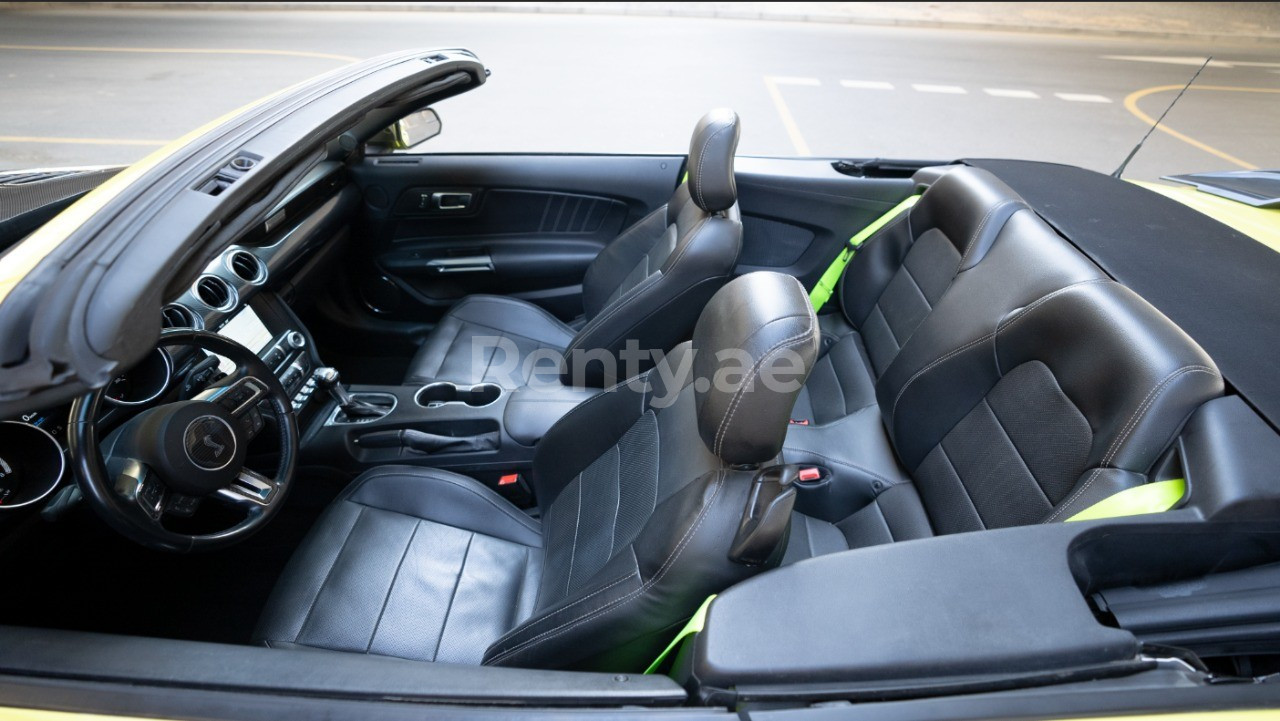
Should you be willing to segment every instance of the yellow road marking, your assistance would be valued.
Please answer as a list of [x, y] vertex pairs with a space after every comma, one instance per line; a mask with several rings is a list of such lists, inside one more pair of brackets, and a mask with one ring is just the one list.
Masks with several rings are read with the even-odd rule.
[[[1162, 123], [1157, 129], [1194, 147], [1247, 170], [1258, 170], [1257, 166], [1217, 149], [1176, 130]], [[1147, 88], [1133, 92], [1124, 99], [1124, 107], [1131, 113], [1150, 126], [1155, 124], [1155, 120], [1138, 108], [1137, 102], [1143, 98], [1156, 93], [1181, 90], [1183, 85], [1166, 85]], [[1252, 92], [1265, 93], [1280, 93], [1280, 88], [1260, 88], [1229, 86], [1194, 85], [1189, 89], [1201, 91]]]
[[69, 144], [99, 145], [120, 146], [161, 146], [171, 141], [165, 140], [149, 140], [106, 138], [45, 137], [37, 136], [6, 136], [0, 135], [0, 143]]
[[361, 59], [353, 56], [321, 52], [263, 49], [190, 48], [157, 48], [135, 47], [84, 46], [23, 45], [19, 44], [0, 44], [0, 50], [18, 50], [52, 52], [92, 52], [115, 53], [174, 54], [252, 55], [285, 56], [335, 60], [345, 62], [353, 62]]
[[810, 156], [811, 152], [798, 127], [777, 86], [775, 78], [771, 76], [765, 76], [763, 80], [783, 124], [798, 155], [805, 156]]

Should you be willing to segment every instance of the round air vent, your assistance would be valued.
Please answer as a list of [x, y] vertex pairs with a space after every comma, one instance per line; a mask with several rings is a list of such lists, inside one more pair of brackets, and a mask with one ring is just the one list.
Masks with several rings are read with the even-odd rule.
[[196, 314], [190, 309], [180, 304], [174, 303], [162, 307], [162, 328], [167, 329], [177, 329], [198, 328], [201, 324]]
[[223, 311], [229, 311], [235, 307], [237, 300], [236, 292], [226, 280], [216, 276], [207, 275], [199, 277], [192, 290], [194, 296], [203, 303], [213, 309]]
[[227, 268], [240, 279], [252, 284], [258, 284], [265, 280], [267, 273], [267, 268], [261, 259], [246, 250], [236, 250], [229, 253], [226, 257]]

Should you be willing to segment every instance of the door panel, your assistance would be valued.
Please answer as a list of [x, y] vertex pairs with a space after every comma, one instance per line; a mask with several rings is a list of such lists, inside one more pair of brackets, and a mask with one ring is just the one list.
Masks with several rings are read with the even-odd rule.
[[473, 292], [516, 296], [537, 303], [568, 320], [581, 313], [581, 281], [588, 265], [608, 242], [631, 224], [669, 199], [685, 158], [678, 156], [541, 155], [397, 155], [367, 158], [353, 173], [365, 199], [354, 284], [361, 312], [375, 317], [416, 322], [433, 322], [458, 299]]

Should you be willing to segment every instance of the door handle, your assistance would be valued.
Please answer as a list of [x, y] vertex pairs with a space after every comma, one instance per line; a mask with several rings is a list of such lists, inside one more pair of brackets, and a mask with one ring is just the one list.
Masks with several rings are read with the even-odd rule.
[[436, 192], [431, 195], [432, 204], [436, 209], [443, 210], [464, 210], [470, 207], [473, 195], [466, 192]]
[[439, 274], [493, 272], [494, 268], [491, 257], [487, 255], [477, 256], [452, 257], [432, 259], [426, 263], [426, 268]]

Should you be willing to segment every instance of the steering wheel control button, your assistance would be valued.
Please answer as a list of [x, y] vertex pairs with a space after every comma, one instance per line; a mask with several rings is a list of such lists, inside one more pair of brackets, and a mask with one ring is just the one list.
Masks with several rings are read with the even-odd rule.
[[165, 509], [169, 513], [176, 516], [189, 517], [197, 510], [200, 499], [196, 497], [183, 495], [174, 493]]
[[229, 465], [236, 456], [236, 436], [230, 425], [223, 419], [213, 415], [207, 415], [196, 418], [188, 425], [184, 435], [184, 445], [189, 460], [199, 468], [210, 471], [222, 469]]
[[216, 402], [234, 415], [238, 415], [253, 403], [266, 394], [266, 387], [254, 378], [249, 377], [241, 379], [215, 396]]
[[147, 479], [138, 490], [137, 501], [148, 514], [154, 518], [158, 518], [162, 514], [165, 489], [163, 485], [153, 479]]
[[257, 435], [261, 431], [265, 424], [262, 414], [257, 408], [253, 408], [241, 416], [238, 421], [242, 430], [246, 436], [251, 438]]

